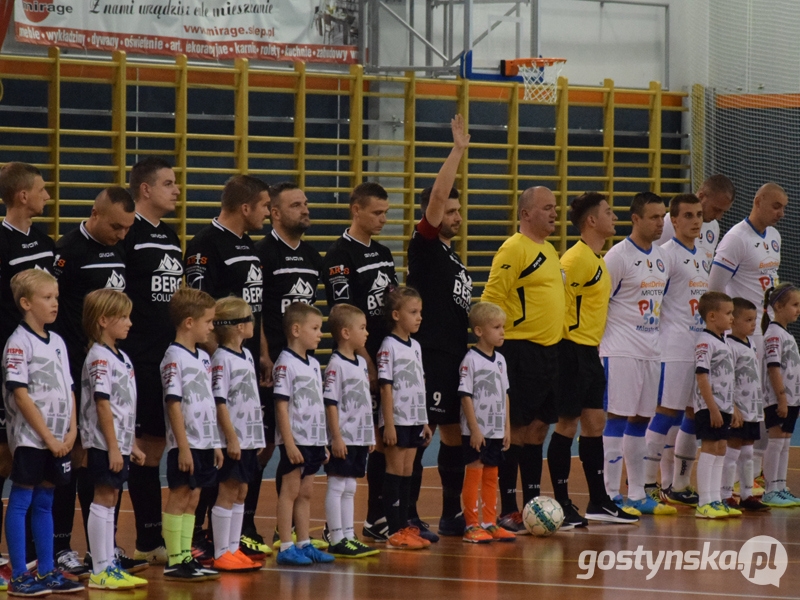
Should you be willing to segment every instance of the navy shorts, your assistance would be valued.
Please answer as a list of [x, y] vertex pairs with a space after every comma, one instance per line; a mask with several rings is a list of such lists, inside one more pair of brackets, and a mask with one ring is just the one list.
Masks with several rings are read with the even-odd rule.
[[277, 471], [283, 476], [297, 469], [301, 469], [301, 479], [306, 477], [315, 475], [326, 460], [325, 446], [296, 446], [303, 456], [304, 462], [299, 464], [292, 464], [288, 457], [284, 444], [279, 445], [280, 458]]
[[241, 483], [249, 483], [255, 480], [261, 472], [258, 461], [258, 450], [250, 449], [241, 451], [241, 458], [237, 460], [229, 458], [225, 448], [223, 448], [224, 461], [218, 475], [218, 480], [220, 483], [228, 480], [233, 479]]
[[559, 382], [559, 397], [557, 408], [559, 417], [574, 418], [580, 417], [583, 409], [603, 409], [606, 386], [605, 370], [598, 351], [598, 347], [578, 344], [570, 340], [563, 339], [558, 344], [560, 381]]
[[546, 346], [524, 340], [512, 340], [506, 339], [501, 350], [508, 367], [510, 423], [514, 426], [528, 426], [536, 419], [547, 424], [555, 424], [558, 420], [557, 400], [559, 397], [559, 354], [558, 345]]
[[158, 363], [148, 363], [134, 362], [137, 397], [136, 428], [136, 437], [140, 437], [144, 434], [159, 438], [165, 438], [166, 434], [162, 381]]
[[[418, 425], [404, 426], [398, 425], [395, 426], [397, 441], [396, 446], [402, 448], [417, 448], [425, 445], [425, 441], [422, 435], [424, 425]], [[383, 436], [385, 427], [381, 427], [379, 432], [382, 438]]]
[[459, 379], [459, 369], [463, 354], [457, 355], [439, 351], [429, 348], [422, 348], [422, 362], [426, 380], [426, 401], [428, 418], [431, 425], [447, 425], [460, 423], [461, 400], [458, 393]]
[[713, 441], [728, 440], [730, 433], [730, 425], [732, 418], [732, 414], [721, 412], [723, 423], [722, 427], [712, 427], [710, 420], [710, 413], [708, 409], [703, 409], [695, 412], [695, 426], [697, 439], [704, 441]]
[[741, 439], [743, 441], [756, 441], [760, 439], [760, 422], [743, 422], [742, 426], [738, 428], [730, 428], [729, 438]]
[[764, 407], [765, 427], [769, 429], [776, 426], [780, 426], [781, 430], [786, 433], [793, 433], [798, 416], [800, 412], [800, 406], [787, 406], [787, 416], [784, 418], [779, 417], [777, 413], [777, 405], [773, 405]]
[[128, 481], [130, 462], [130, 455], [123, 455], [123, 467], [119, 472], [115, 473], [110, 470], [109, 463], [108, 452], [104, 450], [93, 448], [87, 448], [87, 467], [89, 476], [93, 486], [108, 486], [120, 490], [123, 488], [124, 483]]
[[39, 486], [45, 481], [57, 486], [65, 485], [70, 482], [71, 474], [71, 453], [59, 458], [55, 457], [48, 449], [42, 449], [24, 446], [18, 446], [13, 453], [13, 460], [10, 478], [15, 484], [26, 486]]
[[352, 446], [348, 445], [346, 458], [342, 459], [333, 456], [332, 451], [329, 462], [324, 465], [325, 473], [330, 476], [334, 476], [356, 478], [363, 478], [366, 474], [366, 468], [369, 451], [368, 446]]
[[492, 467], [500, 465], [504, 461], [503, 452], [503, 439], [485, 439], [485, 443], [479, 452], [470, 446], [470, 436], [466, 436], [462, 435], [462, 446], [464, 454], [465, 464], [469, 465], [479, 459], [483, 465]]
[[218, 472], [214, 461], [214, 449], [191, 449], [194, 470], [192, 474], [180, 470], [178, 464], [179, 449], [173, 448], [167, 453], [167, 477], [168, 487], [172, 489], [187, 486], [191, 489], [213, 487], [217, 484]]

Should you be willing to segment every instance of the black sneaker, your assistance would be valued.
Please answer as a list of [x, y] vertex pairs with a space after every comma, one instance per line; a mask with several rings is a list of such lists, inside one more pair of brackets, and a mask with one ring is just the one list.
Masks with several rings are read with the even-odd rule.
[[90, 577], [91, 571], [80, 559], [77, 552], [73, 550], [65, 550], [56, 555], [56, 566], [64, 572], [82, 580]]
[[615, 503], [610, 498], [606, 497], [602, 504], [597, 505], [590, 502], [586, 509], [585, 518], [590, 521], [594, 521], [624, 524], [630, 524], [638, 522], [639, 518], [626, 512]]
[[757, 512], [765, 512], [771, 510], [770, 507], [760, 501], [754, 496], [750, 496], [748, 499], [740, 500], [738, 508], [742, 509], [746, 511]]
[[516, 535], [525, 535], [529, 533], [524, 525], [521, 513], [518, 511], [513, 511], [515, 512], [505, 514], [500, 516], [497, 521], [497, 525]]
[[322, 535], [322, 539], [326, 542], [330, 544], [331, 544], [330, 533], [327, 522], [326, 522], [323, 529]]
[[581, 516], [576, 508], [569, 499], [560, 503], [564, 513], [564, 520], [561, 526], [561, 530], [567, 530], [575, 528], [584, 527], [588, 525], [587, 519]]
[[363, 536], [368, 538], [374, 543], [384, 543], [388, 541], [389, 529], [385, 517], [381, 517], [373, 525], [365, 521], [362, 531]]
[[457, 537], [462, 537], [466, 528], [466, 523], [462, 512], [451, 518], [441, 518], [439, 524], [437, 532], [440, 536]]
[[186, 559], [185, 561], [172, 565], [166, 565], [164, 569], [164, 579], [168, 581], [195, 582], [200, 582], [208, 580], [207, 576], [202, 571], [194, 568], [192, 559]]
[[149, 561], [142, 559], [135, 559], [126, 555], [124, 549], [118, 546], [115, 549], [115, 560], [118, 566], [124, 571], [130, 574], [136, 573], [146, 569], [150, 566]]
[[338, 558], [361, 558], [363, 550], [358, 547], [349, 540], [344, 539], [336, 544], [331, 544], [328, 550], [328, 553]]
[[430, 531], [429, 524], [423, 521], [418, 517], [410, 519], [409, 518], [408, 525], [419, 529], [419, 536], [428, 541], [432, 543], [437, 543], [439, 540], [439, 536], [434, 533]]
[[196, 570], [204, 574], [207, 580], [214, 580], [219, 579], [220, 575], [219, 571], [210, 567], [207, 567], [203, 565], [195, 559], [190, 559], [189, 565]]

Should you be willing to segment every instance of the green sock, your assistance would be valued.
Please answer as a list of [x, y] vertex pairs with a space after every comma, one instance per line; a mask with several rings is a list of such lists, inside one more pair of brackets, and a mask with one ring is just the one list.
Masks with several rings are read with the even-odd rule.
[[182, 531], [182, 526], [184, 515], [175, 515], [164, 513], [162, 519], [162, 534], [165, 542], [168, 558], [168, 564], [173, 565], [182, 562], [182, 541], [181, 537]]
[[181, 548], [182, 560], [191, 559], [192, 542], [194, 530], [195, 518], [195, 514], [183, 514], [180, 518], [182, 519], [180, 540], [181, 544]]

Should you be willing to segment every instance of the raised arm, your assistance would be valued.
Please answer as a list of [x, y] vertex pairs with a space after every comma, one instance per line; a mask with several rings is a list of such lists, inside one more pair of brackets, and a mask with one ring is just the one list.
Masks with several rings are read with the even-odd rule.
[[425, 213], [426, 220], [433, 227], [439, 227], [444, 215], [446, 202], [453, 187], [460, 162], [469, 143], [470, 137], [466, 130], [463, 116], [458, 114], [451, 121], [451, 126], [454, 144], [452, 150], [439, 171], [432, 188], [430, 200]]

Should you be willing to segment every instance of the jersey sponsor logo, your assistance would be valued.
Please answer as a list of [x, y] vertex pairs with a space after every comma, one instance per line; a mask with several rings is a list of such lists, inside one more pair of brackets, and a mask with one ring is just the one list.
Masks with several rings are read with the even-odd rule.
[[504, 270], [506, 270], [510, 269], [511, 265], [509, 264], [502, 264], [500, 268]]
[[198, 264], [203, 265], [207, 264], [208, 260], [208, 257], [204, 256], [200, 253], [186, 257], [186, 264], [190, 266]]
[[388, 276], [384, 272], [379, 271], [374, 280], [369, 290], [367, 298], [367, 305], [370, 316], [378, 316], [383, 314], [384, 298], [385, 291], [392, 283]]
[[287, 372], [287, 367], [284, 365], [279, 365], [275, 367], [273, 375], [274, 385], [278, 386], [277, 385], [286, 378]]
[[638, 303], [639, 312], [642, 317], [642, 323], [636, 326], [636, 330], [648, 333], [659, 332], [660, 316], [661, 302], [652, 298], [647, 300], [640, 300]]
[[60, 268], [64, 267], [66, 263], [65, 259], [61, 258], [60, 254], [56, 254], [54, 258], [54, 265]]
[[100, 258], [108, 258], [115, 257], [115, 253], [113, 252], [102, 252], [98, 254], [99, 259]]
[[281, 312], [284, 313], [287, 307], [293, 303], [300, 302], [307, 304], [312, 304], [314, 300], [315, 290], [310, 283], [299, 277], [288, 293], [284, 295], [281, 301]]
[[[598, 266], [597, 270], [594, 276], [588, 282], [584, 284], [584, 287], [590, 287], [596, 284], [601, 280], [603, 272], [602, 267]], [[571, 284], [575, 286], [579, 284]]]
[[386, 368], [389, 362], [390, 352], [387, 350], [381, 351], [377, 354], [377, 366], [380, 370], [381, 367]]
[[702, 363], [705, 361], [708, 354], [709, 346], [707, 343], [700, 343], [696, 345], [696, 363]]
[[471, 302], [471, 297], [473, 285], [472, 279], [465, 270], [461, 270], [454, 281], [453, 298], [456, 304], [465, 310], [469, 311]]
[[771, 243], [772, 248], [775, 253], [779, 252], [779, 246], [776, 240], [773, 240]]
[[780, 338], [777, 336], [765, 338], [764, 344], [765, 352], [765, 357], [770, 358], [780, 359], [780, 349], [781, 347]]
[[94, 378], [95, 381], [101, 381], [103, 377], [107, 375], [108, 361], [103, 359], [99, 359], [92, 362], [89, 369], [90, 373]]
[[349, 275], [350, 269], [344, 265], [335, 265], [330, 267], [329, 268], [329, 276], [344, 275]]
[[169, 302], [173, 295], [180, 285], [180, 280], [183, 273], [183, 267], [180, 261], [172, 257], [166, 253], [151, 278], [151, 301], [156, 302]]
[[346, 281], [338, 281], [332, 282], [333, 300], [335, 301], [350, 300], [350, 292], [349, 283]]
[[165, 388], [172, 384], [173, 380], [177, 374], [177, 363], [172, 362], [164, 365], [161, 371], [162, 381]]
[[301, 256], [286, 256], [285, 255], [284, 260], [292, 262], [303, 262], [305, 259]]
[[121, 274], [117, 273], [116, 270], [112, 270], [112, 272], [107, 281], [104, 287], [109, 289], [113, 289], [119, 291], [124, 291], [126, 282], [125, 281], [125, 277]]
[[21, 248], [24, 249], [30, 249], [35, 247], [38, 246], [38, 241], [33, 241], [33, 242], [25, 244], [21, 244]]
[[19, 375], [20, 373], [19, 366], [24, 362], [24, 352], [21, 348], [9, 347], [6, 351], [5, 364], [6, 372], [9, 374], [14, 374]]
[[770, 275], [764, 276], [759, 277], [759, 282], [761, 285], [762, 291], [766, 291], [769, 287], [774, 287], [774, 278]]
[[535, 272], [539, 268], [546, 262], [546, 258], [543, 253], [540, 252], [530, 265], [521, 271], [519, 278], [521, 279]]
[[376, 250], [375, 252], [365, 252], [364, 255], [365, 258], [371, 258], [379, 256], [379, 254]]
[[325, 376], [324, 389], [324, 393], [330, 393], [333, 389], [336, 379], [336, 370], [330, 368], [326, 371]]
[[260, 312], [260, 305], [262, 301], [263, 293], [263, 286], [262, 288], [263, 277], [261, 268], [251, 263], [245, 283], [245, 286], [242, 291], [244, 300], [253, 307], [253, 312]]

